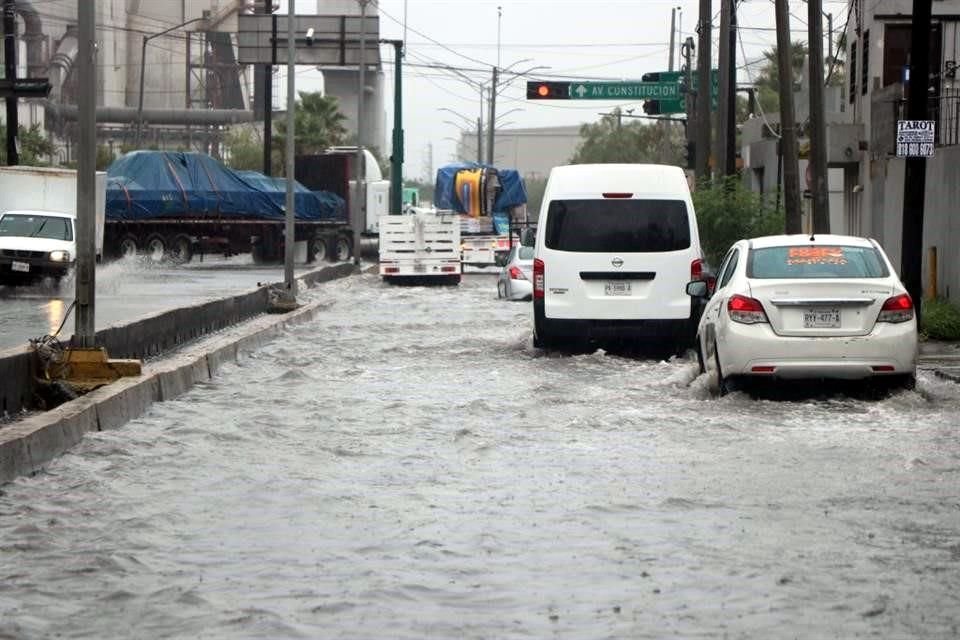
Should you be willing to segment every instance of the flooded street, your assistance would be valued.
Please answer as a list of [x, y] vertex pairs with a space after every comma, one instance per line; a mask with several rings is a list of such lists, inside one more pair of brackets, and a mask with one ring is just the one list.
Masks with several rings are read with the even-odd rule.
[[916, 389], [878, 400], [836, 396], [793, 401], [755, 399], [739, 392], [719, 399], [693, 360], [653, 361], [606, 354], [548, 355], [530, 346], [529, 304], [498, 301], [493, 277], [467, 276], [460, 288], [392, 288], [367, 275], [325, 284], [301, 295], [330, 305], [316, 320], [287, 333], [177, 400], [159, 404], [121, 430], [93, 434], [39, 475], [0, 487], [0, 638], [609, 638], [856, 638], [956, 638], [960, 633], [960, 400], [957, 386], [921, 371]]
[[[251, 291], [261, 282], [275, 282], [283, 279], [283, 265], [255, 265], [248, 254], [230, 257], [206, 256], [203, 262], [196, 260], [188, 264], [153, 263], [147, 257], [110, 261], [97, 266], [96, 328], [126, 323], [165, 311]], [[75, 275], [71, 272], [59, 285], [49, 279], [34, 284], [14, 287], [0, 286], [0, 350], [26, 346], [30, 339], [54, 333], [61, 324], [75, 296]], [[66, 342], [74, 332], [75, 317], [69, 315], [59, 337]], [[297, 274], [321, 266], [296, 264]]]

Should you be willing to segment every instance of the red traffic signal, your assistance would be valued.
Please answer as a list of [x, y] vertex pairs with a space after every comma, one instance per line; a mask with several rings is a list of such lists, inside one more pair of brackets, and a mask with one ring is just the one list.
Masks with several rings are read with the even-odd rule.
[[570, 99], [570, 82], [556, 81], [527, 81], [527, 99]]

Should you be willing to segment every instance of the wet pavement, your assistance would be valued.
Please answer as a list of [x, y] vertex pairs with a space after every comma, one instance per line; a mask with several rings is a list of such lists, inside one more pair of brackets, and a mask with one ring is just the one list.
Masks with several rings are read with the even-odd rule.
[[758, 399], [738, 393], [720, 398], [688, 358], [663, 362], [603, 353], [546, 354], [531, 347], [527, 304], [498, 301], [491, 277], [467, 277], [459, 289], [391, 288], [366, 275], [322, 285], [305, 295], [331, 304], [327, 312], [223, 370], [222, 375], [116, 431], [92, 434], [42, 474], [5, 485], [0, 496], [0, 637], [183, 638], [523, 638], [568, 637], [956, 638], [960, 632], [960, 400], [957, 385], [921, 369], [917, 389], [879, 399], [823, 394], [792, 401]]
[[[98, 329], [135, 320], [144, 316], [250, 291], [260, 282], [283, 281], [283, 265], [255, 266], [248, 254], [225, 258], [207, 255], [201, 263], [198, 258], [186, 265], [154, 263], [146, 259], [120, 260], [97, 265], [97, 281], [96, 324]], [[50, 279], [30, 286], [12, 287], [0, 286], [0, 350], [27, 345], [28, 341], [56, 331], [75, 297], [75, 283], [71, 274], [58, 286]], [[73, 332], [75, 319], [71, 314], [59, 336], [67, 340]], [[296, 273], [324, 265], [297, 265]]]

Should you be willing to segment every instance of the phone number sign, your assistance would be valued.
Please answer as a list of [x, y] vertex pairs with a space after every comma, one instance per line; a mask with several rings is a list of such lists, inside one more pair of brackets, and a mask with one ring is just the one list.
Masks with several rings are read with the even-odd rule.
[[933, 157], [935, 144], [935, 121], [927, 120], [897, 120], [897, 136], [896, 153], [897, 157]]

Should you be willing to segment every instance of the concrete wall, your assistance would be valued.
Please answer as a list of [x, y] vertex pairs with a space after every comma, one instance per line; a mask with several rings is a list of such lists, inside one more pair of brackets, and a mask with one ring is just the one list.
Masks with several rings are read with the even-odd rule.
[[[937, 148], [935, 157], [927, 161], [927, 178], [925, 191], [923, 280], [925, 289], [930, 281], [929, 247], [936, 247], [938, 254], [938, 295], [957, 301], [960, 297], [960, 223], [954, 213], [960, 200], [960, 147]], [[877, 239], [885, 249], [894, 265], [899, 271], [901, 256], [905, 160], [892, 158], [871, 162], [870, 200], [873, 204], [870, 228], [864, 233]]]

